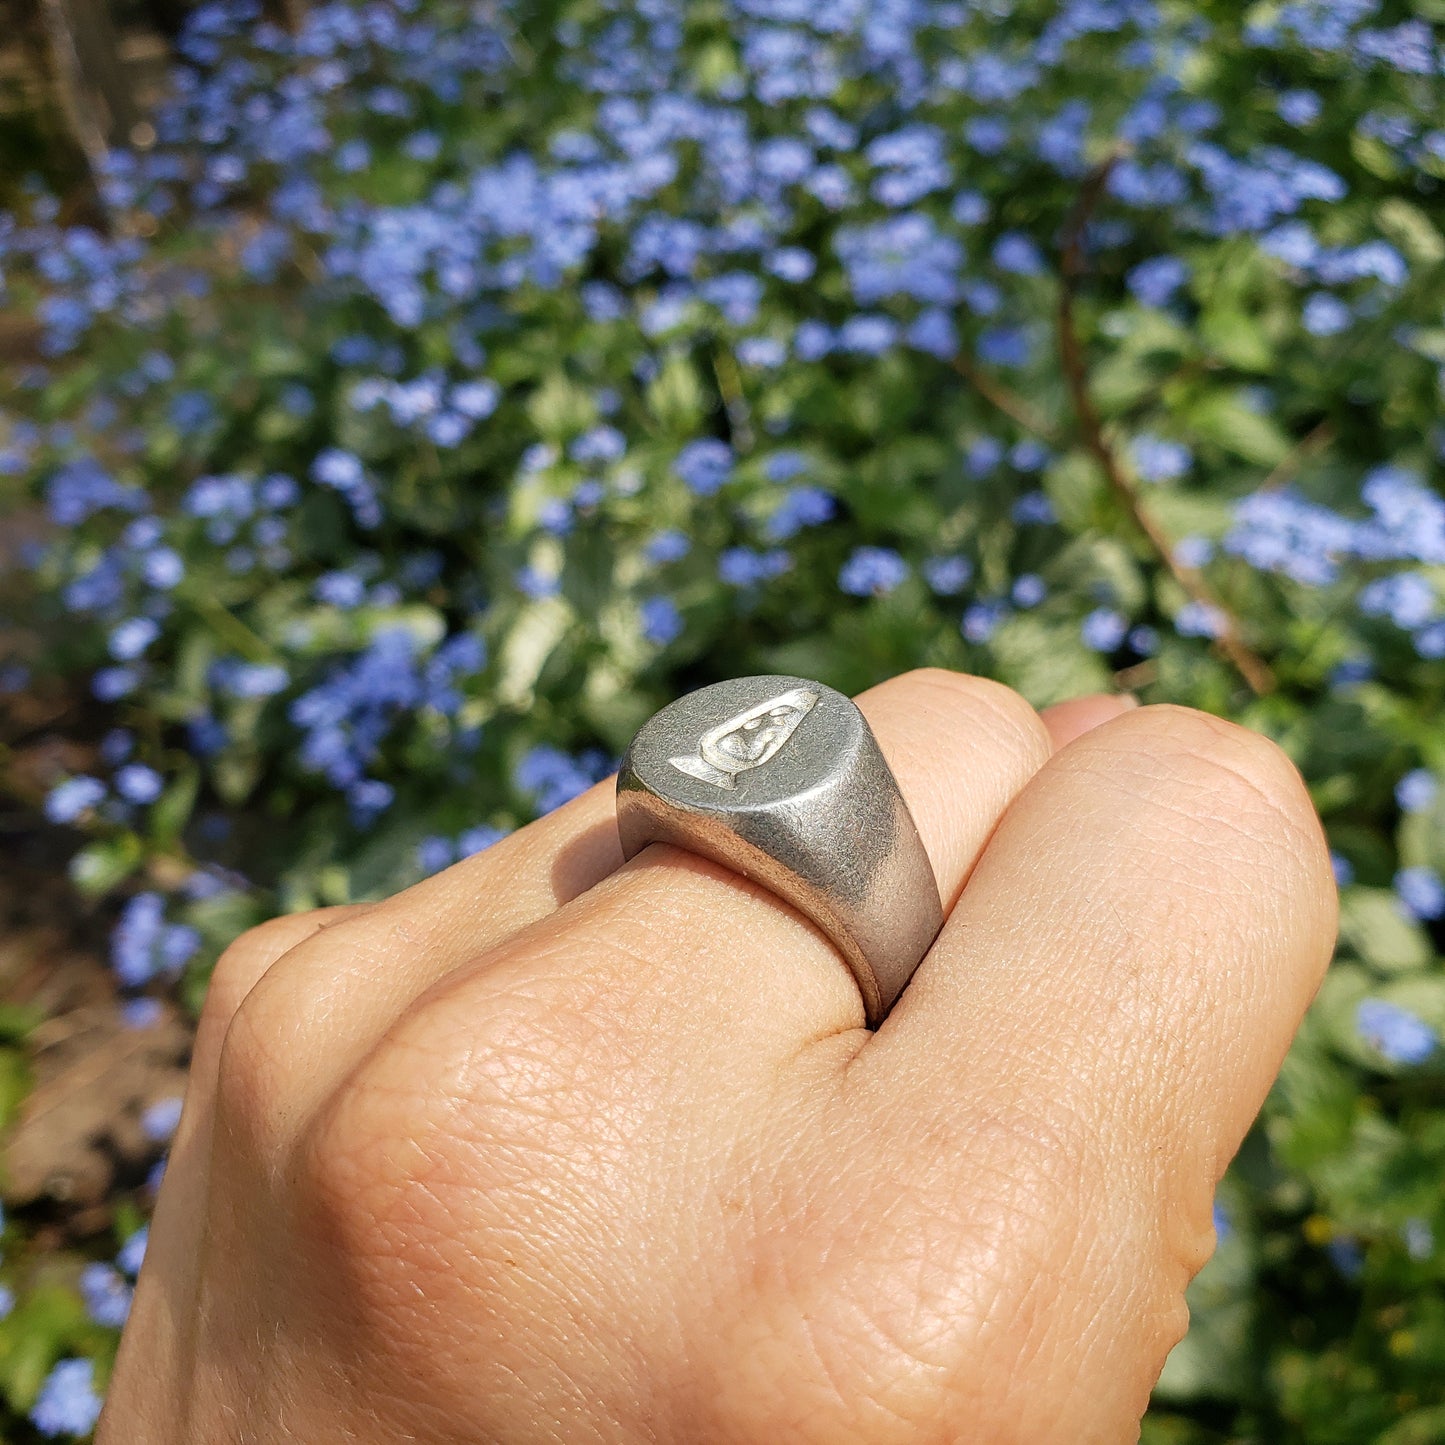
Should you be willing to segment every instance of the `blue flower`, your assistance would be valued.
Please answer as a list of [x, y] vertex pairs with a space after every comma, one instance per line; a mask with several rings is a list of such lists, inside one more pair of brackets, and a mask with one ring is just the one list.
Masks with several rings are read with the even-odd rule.
[[507, 836], [505, 830], [486, 824], [479, 824], [465, 830], [458, 836], [456, 848], [457, 859], [461, 859], [472, 856], [489, 848]]
[[80, 1291], [88, 1314], [95, 1322], [108, 1327], [118, 1329], [124, 1325], [130, 1312], [133, 1291], [131, 1286], [114, 1266], [106, 1263], [94, 1262], [87, 1264], [82, 1271], [79, 1282]]
[[1090, 612], [1083, 620], [1081, 627], [1081, 636], [1086, 646], [1097, 652], [1110, 653], [1119, 648], [1130, 628], [1126, 618], [1116, 610], [1104, 606]]
[[151, 587], [163, 591], [173, 589], [185, 575], [184, 563], [176, 552], [168, 547], [158, 547], [149, 553], [142, 562], [142, 576]]
[[592, 428], [575, 439], [567, 450], [572, 459], [583, 465], [607, 464], [618, 460], [626, 451], [626, 439], [618, 429], [609, 425], [600, 425]]
[[641, 607], [642, 634], [650, 642], [659, 646], [667, 646], [683, 632], [683, 621], [676, 605], [671, 599], [663, 595], [654, 595], [644, 600]]
[[1233, 1231], [1233, 1227], [1227, 1211], [1223, 1204], [1216, 1198], [1213, 1204], [1212, 1215], [1217, 1244], [1222, 1243], [1229, 1238]]
[[1394, 888], [1405, 911], [1416, 919], [1433, 920], [1445, 916], [1445, 884], [1436, 870], [1423, 866], [1412, 866], [1401, 869], [1394, 877]]
[[113, 767], [125, 762], [136, 746], [136, 734], [130, 732], [130, 728], [114, 727], [100, 740], [100, 756]]
[[754, 336], [741, 338], [737, 343], [736, 351], [739, 362], [746, 366], [753, 366], [763, 369], [774, 369], [782, 365], [787, 356], [787, 349], [784, 343], [772, 337]]
[[1022, 232], [1006, 232], [997, 239], [992, 252], [993, 263], [1001, 270], [1013, 274], [1030, 276], [1041, 274], [1045, 268], [1044, 258], [1035, 243]]
[[714, 438], [704, 438], [689, 443], [679, 454], [674, 464], [674, 470], [687, 487], [697, 495], [708, 496], [718, 491], [729, 479], [733, 466], [733, 451], [727, 444]]
[[977, 345], [978, 354], [981, 360], [990, 365], [1008, 368], [1024, 367], [1029, 362], [1031, 350], [1028, 334], [1022, 327], [1006, 326], [987, 329], [980, 334]]
[[922, 565], [921, 569], [924, 579], [931, 591], [940, 596], [954, 596], [963, 592], [972, 579], [973, 568], [968, 559], [955, 555], [929, 558]]
[[101, 802], [106, 797], [106, 787], [97, 779], [84, 774], [66, 780], [52, 788], [45, 800], [44, 809], [47, 820], [59, 824], [72, 823]]
[[821, 488], [810, 485], [799, 485], [790, 488], [783, 494], [776, 509], [766, 522], [764, 532], [769, 541], [778, 542], [789, 540], [802, 529], [823, 524], [832, 518], [836, 511], [836, 504], [832, 495]]
[[866, 313], [849, 317], [838, 331], [837, 344], [843, 350], [873, 356], [881, 355], [896, 343], [898, 335], [898, 325], [890, 318], [879, 314]]
[[169, 1096], [150, 1105], [142, 1112], [141, 1125], [143, 1133], [154, 1143], [167, 1143], [175, 1133], [180, 1121], [184, 1101], [178, 1096]]
[[377, 779], [363, 777], [345, 788], [345, 796], [354, 821], [358, 827], [365, 827], [380, 813], [389, 807], [394, 800], [395, 791], [391, 784]]
[[834, 332], [825, 324], [814, 320], [801, 322], [794, 333], [793, 346], [795, 356], [806, 362], [816, 361], [829, 354], [835, 344]]
[[114, 776], [114, 784], [117, 794], [126, 801], [140, 805], [148, 805], [160, 797], [164, 787], [164, 781], [160, 773], [147, 765], [133, 762], [121, 767]]
[[433, 835], [422, 839], [417, 846], [415, 855], [417, 866], [424, 873], [431, 874], [450, 866], [456, 859], [456, 850], [454, 842], [450, 839]]
[[1053, 523], [1056, 519], [1055, 509], [1050, 498], [1043, 491], [1033, 491], [1024, 494], [1016, 500], [1012, 508], [1012, 519], [1021, 524], [1047, 525]]
[[1355, 548], [1356, 532], [1351, 524], [1331, 511], [1307, 501], [1287, 489], [1259, 492], [1243, 501], [1236, 507], [1233, 525], [1223, 541], [1224, 551], [1241, 556], [1258, 570], [1279, 572], [1299, 582], [1317, 586], [1329, 584], [1337, 575], [1339, 559]]
[[119, 484], [93, 458], [83, 457], [67, 463], [56, 471], [46, 487], [48, 509], [51, 520], [61, 526], [76, 526], [100, 511], [107, 509], [138, 511], [143, 504], [143, 496], [137, 489]]
[[1277, 98], [1276, 104], [1279, 115], [1289, 124], [1298, 127], [1308, 127], [1318, 119], [1322, 111], [1322, 102], [1315, 92], [1307, 90], [1292, 90], [1281, 93]]
[[740, 588], [752, 587], [772, 579], [787, 571], [791, 564], [791, 558], [783, 548], [775, 548], [762, 553], [744, 546], [736, 546], [724, 550], [718, 558], [718, 577], [727, 585]]
[[30, 1413], [30, 1420], [41, 1433], [50, 1438], [64, 1434], [80, 1437], [90, 1435], [99, 1416], [103, 1401], [94, 1389], [94, 1363], [91, 1359], [67, 1358], [56, 1363], [44, 1381], [35, 1404]]
[[951, 305], [958, 296], [958, 273], [963, 261], [963, 249], [956, 240], [940, 233], [929, 216], [912, 212], [865, 226], [839, 228], [833, 244], [843, 265], [856, 302], [866, 306], [901, 295], [932, 305]]
[[159, 1000], [148, 996], [126, 999], [122, 1004], [120, 1010], [122, 1021], [125, 1027], [132, 1029], [148, 1029], [156, 1026], [164, 1016], [164, 1010]]
[[764, 260], [765, 268], [780, 279], [792, 283], [799, 284], [810, 280], [816, 269], [816, 259], [811, 252], [801, 247], [789, 246], [775, 249]]
[[236, 659], [222, 659], [211, 665], [211, 683], [222, 693], [238, 699], [265, 698], [284, 691], [290, 680], [285, 668], [277, 664], [259, 664]]
[[1434, 588], [1422, 573], [1410, 571], [1379, 579], [1367, 585], [1359, 594], [1359, 611], [1368, 616], [1388, 616], [1399, 628], [1410, 629], [1420, 627], [1434, 616], [1438, 606]]
[[559, 498], [546, 498], [539, 504], [537, 518], [539, 526], [545, 531], [555, 536], [566, 536], [572, 529], [574, 520], [571, 506], [567, 501]]
[[91, 682], [92, 693], [98, 699], [104, 702], [112, 702], [128, 695], [134, 691], [141, 677], [135, 668], [113, 667], [99, 670], [93, 676]]
[[1374, 560], [1396, 560], [1411, 559], [1434, 564], [1445, 563], [1445, 501], [1423, 486], [1418, 475], [1405, 467], [1387, 465], [1376, 468], [1366, 476], [1361, 489], [1362, 498], [1375, 514], [1373, 521], [1355, 530], [1354, 549], [1360, 556]]
[[956, 356], [959, 348], [958, 334], [951, 317], [940, 308], [930, 308], [920, 313], [904, 334], [908, 345], [942, 360], [948, 360]]
[[514, 579], [519, 590], [528, 598], [538, 600], [557, 595], [560, 591], [561, 581], [559, 576], [534, 564], [529, 563], [523, 565], [516, 573]]
[[1141, 656], [1151, 656], [1157, 652], [1160, 640], [1158, 630], [1150, 625], [1140, 625], [1131, 629], [1127, 639], [1128, 646]]
[[1174, 546], [1174, 556], [1177, 562], [1186, 568], [1197, 569], [1203, 567], [1215, 556], [1215, 545], [1209, 538], [1195, 535], [1190, 535], [1180, 539]]
[[1142, 434], [1134, 439], [1131, 446], [1131, 456], [1140, 478], [1147, 483], [1157, 483], [1176, 479], [1187, 472], [1192, 463], [1192, 455], [1189, 448], [1178, 442], [1148, 434]]
[[1425, 20], [1406, 20], [1392, 28], [1359, 31], [1354, 38], [1354, 52], [1363, 59], [1379, 61], [1402, 73], [1420, 75], [1436, 74], [1439, 68], [1434, 32]]
[[1310, 334], [1320, 337], [1333, 336], [1348, 329], [1353, 319], [1352, 311], [1342, 300], [1327, 292], [1316, 292], [1307, 297], [1302, 313], [1302, 325]]
[[972, 117], [964, 126], [964, 135], [971, 146], [982, 154], [991, 156], [1000, 153], [1008, 143], [1010, 136], [1009, 126], [1003, 118], [994, 114]]
[[201, 940], [196, 930], [188, 925], [169, 923], [164, 918], [164, 900], [155, 892], [144, 892], [134, 896], [124, 907], [111, 937], [111, 965], [118, 979], [124, 986], [139, 986], [158, 974], [177, 974], [200, 948]]
[[530, 750], [519, 763], [515, 775], [517, 787], [522, 791], [534, 795], [538, 811], [545, 814], [564, 804], [588, 789], [606, 773], [606, 761], [600, 753], [588, 753], [575, 757], [549, 745], [538, 745]]
[[807, 472], [809, 468], [809, 460], [805, 454], [796, 450], [786, 449], [774, 453], [767, 457], [763, 466], [764, 473], [768, 480], [775, 483], [785, 483]]
[[945, 159], [941, 134], [934, 126], [916, 124], [874, 139], [864, 151], [865, 158], [879, 173], [871, 186], [871, 194], [882, 204], [895, 208], [911, 205], [932, 191], [947, 187], [953, 178], [952, 169]]
[[371, 152], [365, 141], [358, 138], [347, 141], [337, 148], [333, 156], [333, 163], [341, 174], [354, 174], [367, 169], [371, 163]]
[[953, 220], [962, 226], [969, 227], [981, 225], [990, 216], [990, 207], [985, 198], [976, 192], [965, 190], [959, 192], [950, 206], [950, 214]]
[[1349, 1234], [1336, 1234], [1325, 1246], [1326, 1253], [1341, 1275], [1348, 1279], [1357, 1279], [1364, 1270], [1364, 1255], [1358, 1240]]
[[1009, 595], [1016, 606], [1027, 609], [1037, 605], [1047, 596], [1047, 588], [1042, 579], [1035, 574], [1021, 574], [1014, 582]]
[[679, 561], [687, 555], [691, 548], [691, 542], [684, 534], [675, 530], [668, 530], [654, 534], [643, 550], [648, 560], [656, 565], [663, 565]]
[[452, 387], [448, 395], [448, 404], [453, 411], [470, 421], [485, 420], [494, 413], [501, 399], [501, 390], [497, 383], [488, 379], [479, 379], [460, 383]]
[[1436, 1032], [1409, 1010], [1382, 999], [1368, 998], [1361, 1001], [1356, 1010], [1356, 1027], [1363, 1040], [1389, 1061], [1396, 1064], [1415, 1065], [1424, 1062], [1434, 1051], [1438, 1042]]
[[314, 590], [318, 600], [328, 605], [348, 610], [359, 606], [365, 598], [366, 584], [360, 576], [348, 571], [335, 571], [324, 574], [317, 580]]
[[148, 1242], [148, 1226], [143, 1226], [127, 1238], [116, 1257], [115, 1263], [123, 1273], [133, 1279], [140, 1273]]
[[1424, 768], [1417, 768], [1404, 775], [1397, 784], [1395, 791], [1396, 800], [1402, 811], [1409, 813], [1424, 812], [1432, 807], [1438, 794], [1438, 781], [1432, 772]]
[[841, 590], [855, 596], [886, 595], [896, 589], [908, 576], [908, 567], [900, 555], [892, 549], [874, 546], [856, 547], [843, 565], [838, 576], [838, 584]]
[[319, 484], [337, 491], [350, 505], [358, 524], [372, 528], [379, 524], [381, 517], [379, 505], [359, 458], [352, 453], [341, 448], [331, 447], [323, 450], [314, 460], [311, 470], [312, 478]]
[[959, 629], [966, 640], [975, 644], [983, 644], [990, 640], [1009, 613], [1008, 605], [999, 599], [983, 599], [969, 606], [963, 614]]
[[1427, 1260], [1433, 1255], [1435, 1247], [1435, 1238], [1434, 1233], [1428, 1221], [1417, 1216], [1413, 1216], [1405, 1221], [1401, 1229], [1402, 1241], [1410, 1258], [1417, 1261]]
[[1217, 638], [1224, 635], [1228, 627], [1227, 619], [1218, 607], [1203, 601], [1191, 600], [1180, 608], [1174, 619], [1176, 630], [1180, 636], [1191, 637]]

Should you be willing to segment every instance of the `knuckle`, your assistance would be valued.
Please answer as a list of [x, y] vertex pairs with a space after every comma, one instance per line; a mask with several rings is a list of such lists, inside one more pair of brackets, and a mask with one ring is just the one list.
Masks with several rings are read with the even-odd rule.
[[298, 1138], [292, 1176], [298, 1196], [345, 1255], [390, 1260], [410, 1268], [434, 1259], [462, 1209], [478, 1228], [514, 1201], [584, 1177], [605, 1131], [600, 1113], [572, 1100], [578, 1074], [588, 1068], [562, 1026], [508, 1000], [484, 1000], [481, 1009], [445, 987], [431, 992], [396, 1025], [306, 1123]]
[[297, 946], [336, 920], [365, 910], [365, 904], [340, 908], [324, 908], [274, 918], [253, 927], [238, 937], [223, 951], [212, 972], [202, 1012], [202, 1022], [212, 1028], [224, 1028], [247, 995], [274, 964]]
[[1272, 740], [1252, 730], [1195, 709], [1169, 704], [1156, 704], [1128, 713], [1095, 735], [1097, 745], [1126, 751], [1133, 763], [1142, 764], [1136, 774], [1147, 788], [1157, 781], [1187, 788], [1192, 802], [1211, 800], [1210, 815], [1241, 827], [1261, 821], [1271, 830], [1283, 823], [1300, 832], [1317, 833], [1314, 809], [1300, 773], [1284, 751]]
[[1019, 692], [993, 679], [931, 667], [909, 671], [882, 684], [877, 691], [883, 696], [906, 703], [910, 711], [937, 707], [940, 718], [946, 720], [951, 731], [965, 724], [1003, 749], [1019, 756], [1036, 767], [1046, 759], [1052, 749], [1047, 730], [1036, 709]]
[[303, 914], [275, 918], [249, 929], [224, 949], [216, 963], [208, 984], [202, 1017], [229, 1020], [249, 991], [272, 964], [312, 930], [311, 914]]
[[220, 1046], [216, 1084], [216, 1126], [229, 1146], [241, 1148], [249, 1159], [258, 1160], [268, 1157], [285, 1113], [287, 1096], [286, 1044], [289, 1019], [295, 1017], [294, 1003], [284, 1010], [278, 1007], [275, 989], [266, 989], [262, 980], [247, 992], [226, 1020]]

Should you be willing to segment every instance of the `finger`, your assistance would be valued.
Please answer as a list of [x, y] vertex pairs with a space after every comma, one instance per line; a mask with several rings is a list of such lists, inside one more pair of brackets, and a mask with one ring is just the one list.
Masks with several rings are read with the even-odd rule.
[[[600, 1010], [639, 1007], [677, 1013], [711, 1031], [720, 1015], [728, 1030], [764, 1025], [794, 1050], [804, 1035], [861, 1026], [864, 1016], [857, 985], [831, 943], [789, 905], [739, 876], [690, 854], [655, 846], [558, 911], [555, 888], [557, 845], [572, 820], [559, 818], [551, 829], [526, 830], [488, 851], [486, 865], [409, 890], [315, 948], [299, 947], [258, 985], [238, 1014], [226, 1047], [268, 1052], [272, 1102], [251, 1100], [246, 1108], [300, 1120], [426, 991], [460, 971], [493, 970], [503, 944], [516, 987], [550, 991], [574, 1011], [589, 999]], [[858, 698], [911, 808], [947, 907], [956, 896], [999, 815], [1049, 753], [1048, 737], [1035, 711], [1019, 695], [992, 681], [929, 669], [884, 683]], [[584, 827], [597, 827], [595, 800], [572, 811]], [[544, 938], [524, 925], [549, 919]], [[297, 1017], [296, 997], [307, 999], [307, 1017]], [[610, 847], [618, 847], [609, 799]], [[464, 1015], [468, 1005], [456, 998], [448, 1005]], [[256, 1073], [238, 1059], [238, 1075]], [[318, 1023], [324, 1024], [324, 1070]]]
[[1165, 1355], [1185, 1327], [1183, 1288], [1212, 1247], [1211, 1203], [1215, 1184], [1260, 1105], [1333, 948], [1337, 903], [1323, 834], [1298, 773], [1279, 750], [1257, 735], [1186, 708], [1148, 707], [1114, 718], [1055, 755], [1014, 802], [980, 861], [964, 897], [898, 1006], [849, 1071], [851, 1098], [868, 1101], [913, 1180], [942, 1179], [960, 1232], [990, 1259], [988, 1311], [972, 1318], [970, 1357], [988, 1378], [1020, 1382], [996, 1395], [998, 1417], [977, 1423], [978, 1438], [1107, 1441], [1130, 1438]]
[[1056, 752], [1094, 727], [1139, 706], [1138, 699], [1130, 695], [1092, 694], [1067, 700], [1042, 709], [1041, 716]]
[[142, 1272], [146, 1287], [138, 1291], [131, 1318], [140, 1322], [127, 1334], [145, 1337], [153, 1368], [160, 1369], [176, 1349], [193, 1303], [182, 1294], [195, 1272], [188, 1267], [197, 1256], [205, 1223], [217, 1064], [226, 1027], [238, 1006], [255, 982], [277, 961], [297, 945], [343, 919], [366, 913], [371, 905], [350, 905], [279, 917], [247, 932], [226, 950], [213, 971], [194, 1041], [182, 1113], [169, 1153], [155, 1208]]

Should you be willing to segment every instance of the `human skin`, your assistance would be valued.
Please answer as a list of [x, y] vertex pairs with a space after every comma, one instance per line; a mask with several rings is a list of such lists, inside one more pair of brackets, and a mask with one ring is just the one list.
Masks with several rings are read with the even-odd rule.
[[1322, 831], [1297, 771], [1273, 743], [1194, 710], [1093, 696], [1039, 713], [1002, 685], [927, 670], [892, 679], [858, 698], [918, 822], [948, 918], [890, 1017], [870, 1033], [855, 982], [826, 937], [785, 903], [724, 869], [661, 844], [622, 864], [610, 781], [483, 852], [382, 903], [281, 918], [244, 935], [218, 964], [199, 1026], [187, 1097], [99, 1432], [98, 1445], [664, 1442], [1053, 1445], [1132, 1441], [1164, 1357], [1186, 1328], [1185, 1285], [1213, 1249], [1213, 1189], [1261, 1103], [1334, 945], [1337, 900]]

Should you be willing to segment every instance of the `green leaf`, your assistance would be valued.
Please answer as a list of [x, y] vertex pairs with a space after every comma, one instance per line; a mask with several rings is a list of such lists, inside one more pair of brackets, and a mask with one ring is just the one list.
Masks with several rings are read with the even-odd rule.
[[144, 850], [140, 839], [129, 831], [106, 839], [94, 841], [82, 849], [72, 858], [69, 868], [69, 877], [82, 893], [92, 898], [104, 895], [138, 868], [143, 860]]
[[1201, 318], [1201, 336], [1206, 346], [1221, 360], [1239, 370], [1260, 373], [1268, 373], [1275, 365], [1275, 350], [1258, 318], [1241, 309], [1210, 307]]
[[1342, 945], [1357, 958], [1381, 971], [1397, 972], [1424, 968], [1432, 958], [1431, 943], [1420, 924], [1402, 911], [1397, 894], [1388, 889], [1352, 886], [1342, 891], [1340, 909], [1340, 937]]
[[1412, 1411], [1377, 1437], [1373, 1445], [1439, 1445], [1440, 1441], [1445, 1440], [1445, 1403]]
[[1108, 690], [1110, 678], [1107, 667], [1097, 655], [1077, 646], [1077, 626], [1074, 622], [1051, 621], [1037, 615], [1017, 615], [1001, 625], [993, 640], [993, 649], [999, 665], [999, 676], [1038, 708], [1084, 693]]
[[198, 767], [188, 762], [177, 770], [170, 785], [152, 807], [148, 819], [150, 836], [154, 843], [163, 848], [173, 846], [179, 839], [191, 816], [199, 789], [200, 776]]
[[1414, 263], [1428, 266], [1438, 264], [1445, 256], [1445, 239], [1424, 211], [1397, 195], [1386, 200], [1378, 208], [1377, 217], [1381, 230]]
[[1290, 452], [1290, 438], [1273, 419], [1250, 406], [1237, 394], [1221, 391], [1209, 391], [1188, 411], [1187, 422], [1201, 439], [1211, 441], [1233, 455], [1263, 467], [1275, 467]]

